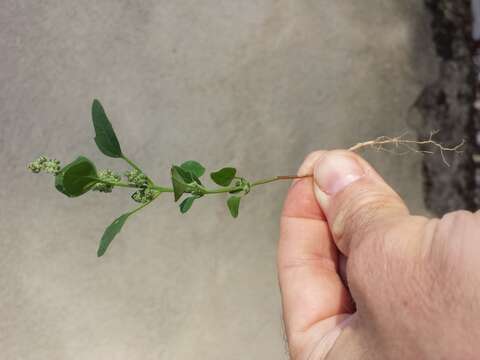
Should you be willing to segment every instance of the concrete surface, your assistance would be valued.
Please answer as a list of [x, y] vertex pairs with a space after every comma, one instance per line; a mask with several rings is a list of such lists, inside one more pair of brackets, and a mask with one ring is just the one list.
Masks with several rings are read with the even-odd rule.
[[[431, 55], [427, 18], [420, 1], [245, 0], [241, 1], [87, 1], [57, 0], [34, 1], [4, 0], [0, 1], [0, 184], [0, 351], [2, 360], [206, 359], [286, 359], [282, 335], [280, 299], [276, 281], [275, 258], [279, 214], [288, 184], [275, 184], [254, 192], [243, 203], [239, 219], [233, 221], [227, 214], [223, 198], [204, 199], [183, 217], [167, 195], [129, 222], [104, 258], [95, 258], [98, 241], [105, 227], [119, 214], [133, 206], [127, 193], [119, 190], [111, 196], [94, 193], [72, 200], [55, 191], [49, 176], [33, 176], [26, 171], [25, 164], [40, 154], [54, 155], [66, 163], [82, 153], [100, 165], [126, 169], [122, 162], [103, 157], [94, 144], [89, 111], [93, 97], [101, 99], [110, 115], [126, 153], [143, 165], [150, 175], [167, 183], [170, 164], [193, 158], [213, 169], [229, 164], [237, 166], [243, 175], [252, 178], [294, 173], [306, 153], [319, 148], [339, 148], [382, 135], [397, 135], [405, 131], [410, 107], [436, 67]], [[419, 155], [368, 154], [369, 158], [406, 199], [414, 212], [423, 212]]]

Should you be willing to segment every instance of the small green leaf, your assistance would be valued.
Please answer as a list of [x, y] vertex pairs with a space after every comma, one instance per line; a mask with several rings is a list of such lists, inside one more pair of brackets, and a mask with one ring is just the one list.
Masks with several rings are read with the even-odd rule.
[[99, 101], [95, 99], [92, 105], [92, 118], [95, 131], [95, 141], [98, 147], [102, 153], [110, 157], [119, 158], [123, 156], [120, 145], [112, 126], [105, 112], [103, 107]]
[[238, 217], [240, 201], [242, 199], [238, 196], [232, 196], [227, 200], [227, 204], [231, 214], [234, 218], [237, 218]]
[[180, 210], [182, 214], [186, 213], [192, 206], [194, 201], [200, 197], [201, 196], [193, 196], [186, 198], [180, 205]]
[[176, 171], [182, 180], [187, 184], [189, 184], [195, 182], [194, 176], [196, 176], [194, 174], [189, 171], [186, 170], [181, 167], [177, 166], [173, 166], [173, 167]]
[[193, 174], [198, 178], [202, 176], [205, 172], [205, 168], [199, 163], [195, 161], [191, 160], [183, 163], [180, 167], [185, 170]]
[[89, 191], [93, 186], [99, 182], [96, 169], [93, 163], [85, 157], [79, 156], [76, 160], [62, 168], [59, 173], [55, 177], [55, 186], [57, 190], [70, 197], [77, 197]]
[[217, 184], [221, 186], [229, 186], [232, 181], [235, 177], [236, 173], [236, 169], [231, 167], [225, 167], [216, 172], [211, 173], [211, 177], [213, 181]]
[[101, 239], [97, 252], [97, 256], [100, 257], [105, 253], [108, 247], [114, 238], [121, 230], [124, 224], [128, 218], [132, 213], [125, 213], [118, 218], [110, 225], [106, 229]]
[[202, 184], [199, 178], [193, 173], [184, 169], [184, 168], [177, 166], [173, 166], [178, 174], [185, 184], [191, 184], [195, 182], [201, 185]]
[[182, 173], [190, 174], [184, 171], [184, 170], [177, 166], [172, 166], [171, 171], [171, 177], [174, 193], [174, 197], [176, 202], [188, 189], [187, 183], [182, 175]]

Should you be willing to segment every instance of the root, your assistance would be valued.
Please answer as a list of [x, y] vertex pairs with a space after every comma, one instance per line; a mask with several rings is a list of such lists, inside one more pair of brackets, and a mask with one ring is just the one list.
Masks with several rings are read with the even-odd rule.
[[[439, 131], [433, 131], [427, 140], [420, 141], [414, 140], [404, 139], [405, 134], [394, 138], [382, 136], [374, 140], [359, 143], [349, 148], [348, 151], [357, 151], [368, 147], [373, 148], [378, 151], [386, 151], [401, 155], [407, 153], [411, 152], [427, 154], [431, 154], [435, 153], [435, 150], [439, 151], [442, 157], [443, 162], [448, 166], [450, 166], [446, 158], [445, 153], [448, 152], [461, 153], [460, 148], [465, 144], [465, 140], [463, 140], [458, 144], [452, 147], [448, 147], [441, 144], [434, 140], [433, 138]], [[430, 146], [433, 150], [424, 150], [416, 148], [416, 146]]]
[[[465, 145], [465, 141], [464, 139], [457, 145], [450, 147], [445, 146], [433, 139], [433, 138], [439, 131], [432, 131], [428, 139], [421, 141], [402, 138], [407, 135], [405, 134], [393, 138], [385, 136], [378, 137], [377, 139], [359, 143], [349, 148], [348, 151], [356, 151], [368, 148], [372, 148], [378, 151], [383, 151], [399, 155], [404, 155], [412, 152], [424, 154], [434, 154], [435, 150], [440, 152], [442, 159], [446, 166], [450, 166], [444, 154], [448, 152], [459, 153], [463, 152], [459, 149]], [[258, 183], [261, 184], [279, 180], [285, 180], [298, 179], [311, 177], [314, 175], [308, 174], [310, 175], [294, 176], [278, 176], [272, 179]], [[431, 150], [419, 149], [415, 146], [430, 146]]]

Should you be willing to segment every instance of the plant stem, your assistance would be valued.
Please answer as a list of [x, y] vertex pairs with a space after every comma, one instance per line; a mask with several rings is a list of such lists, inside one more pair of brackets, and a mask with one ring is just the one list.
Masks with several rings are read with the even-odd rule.
[[282, 180], [291, 180], [305, 178], [313, 176], [311, 175], [306, 175], [302, 176], [277, 176], [273, 178], [265, 179], [256, 181], [251, 184], [253, 186], [252, 187], [260, 185], [266, 184], [277, 181]]
[[134, 215], [133, 214], [139, 211], [154, 201], [160, 194], [159, 192], [158, 194], [153, 197], [153, 199], [148, 202], [144, 203], [136, 208], [127, 213], [130, 215]]
[[137, 186], [126, 183], [120, 182], [115, 182], [115, 183], [104, 180], [97, 178], [96, 179], [97, 181], [108, 185], [121, 187], [130, 188], [138, 188]]
[[88, 177], [88, 178], [107, 185], [123, 187], [128, 188], [139, 188], [136, 186], [128, 183], [120, 182], [110, 182], [106, 180], [101, 179], [97, 177]]
[[163, 192], [172, 193], [173, 193], [173, 188], [164, 187], [156, 185], [154, 185], [150, 187], [153, 188], [151, 189], [157, 190], [163, 193]]
[[[251, 183], [252, 187], [265, 184], [271, 183], [276, 181], [285, 180], [291, 180], [305, 178], [313, 176], [311, 175], [306, 175], [304, 176], [277, 176], [273, 178], [265, 179], [256, 181]], [[204, 194], [215, 194], [228, 193], [241, 190], [244, 188], [241, 186], [234, 186], [230, 187], [225, 187], [213, 189], [202, 188]], [[95, 179], [108, 185], [116, 186], [121, 187], [138, 189], [139, 187], [134, 185], [122, 182], [115, 183], [99, 179]], [[161, 193], [172, 193], [174, 192], [173, 188], [161, 186], [154, 184], [148, 187], [158, 191]]]
[[[277, 176], [273, 178], [265, 179], [256, 181], [251, 183], [252, 187], [265, 184], [271, 183], [276, 181], [285, 180], [291, 180], [305, 178], [312, 177], [312, 175], [305, 175], [303, 176]], [[242, 190], [242, 186], [235, 186], [231, 187], [221, 188], [211, 190], [207, 189], [203, 189], [205, 190], [205, 194], [213, 194], [228, 193], [233, 191]]]
[[209, 190], [210, 189], [204, 189], [204, 193], [207, 194], [215, 194], [228, 193], [233, 191], [242, 190], [242, 187], [234, 186], [235, 187], [230, 187], [213, 189]]
[[[104, 180], [99, 179], [95, 179], [98, 181], [105, 184], [114, 186], [137, 189], [142, 188], [135, 185], [130, 184], [122, 182], [115, 182], [115, 183]], [[167, 192], [173, 192], [173, 188], [164, 187], [156, 185], [155, 185], [148, 187], [150, 188], [159, 191], [160, 193]]]

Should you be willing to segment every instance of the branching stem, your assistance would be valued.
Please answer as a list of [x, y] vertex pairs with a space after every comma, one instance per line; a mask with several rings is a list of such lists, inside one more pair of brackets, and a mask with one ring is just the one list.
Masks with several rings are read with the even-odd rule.
[[130, 184], [122, 182], [111, 182], [104, 180], [103, 180], [99, 178], [95, 178], [97, 181], [108, 185], [121, 187], [130, 188], [138, 188], [137, 186]]
[[139, 211], [150, 204], [151, 203], [161, 194], [159, 193], [158, 193], [149, 201], [141, 205], [127, 213], [130, 215], [134, 215], [133, 214]]

